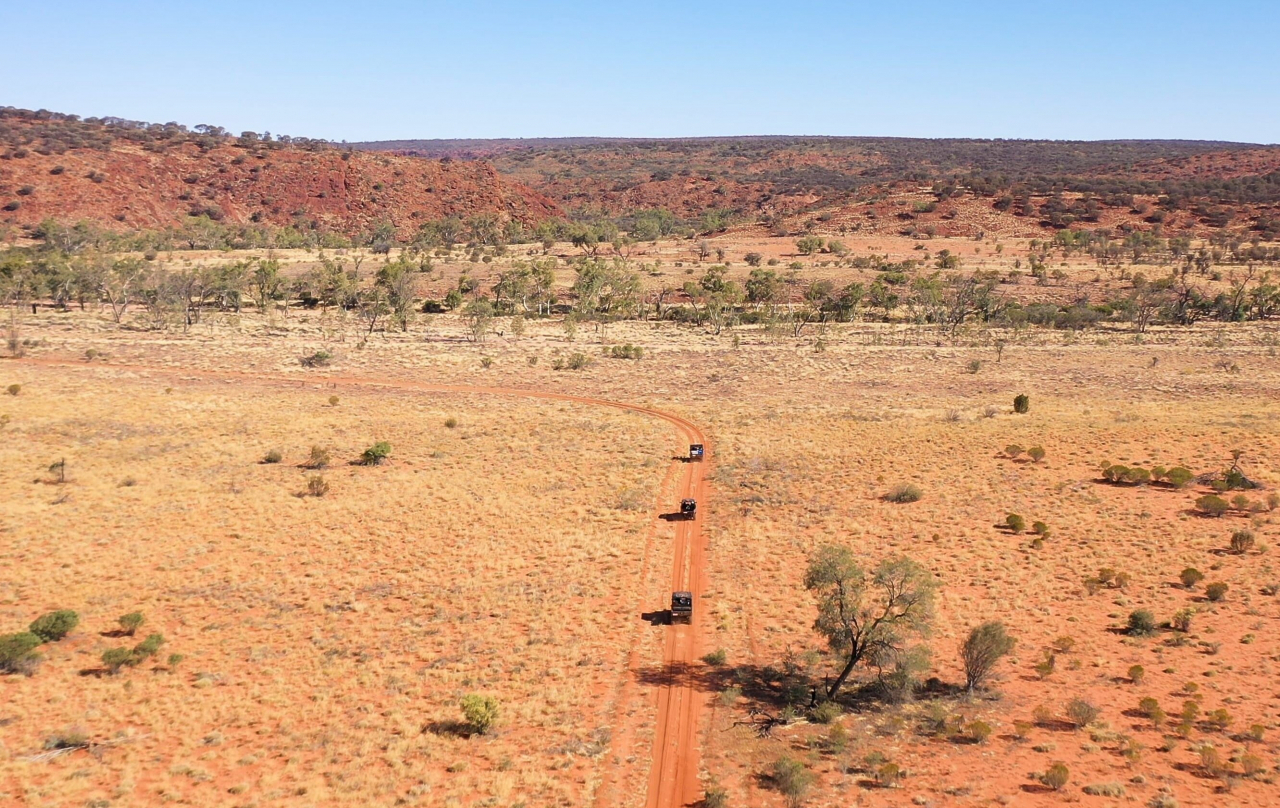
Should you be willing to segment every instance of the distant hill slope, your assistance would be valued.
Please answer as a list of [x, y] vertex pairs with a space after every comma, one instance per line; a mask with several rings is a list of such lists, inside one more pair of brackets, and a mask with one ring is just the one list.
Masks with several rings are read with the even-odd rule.
[[109, 119], [100, 121], [0, 109], [0, 221], [28, 226], [48, 217], [64, 220], [88, 219], [116, 229], [163, 228], [202, 214], [228, 222], [320, 227], [348, 234], [363, 232], [380, 222], [390, 221], [402, 237], [412, 234], [421, 223], [454, 215], [465, 218], [483, 213], [529, 225], [561, 214], [557, 203], [514, 180], [502, 177], [489, 163], [433, 160], [406, 156], [345, 151], [317, 141], [234, 138], [210, 126], [193, 133], [175, 125], [143, 125]]
[[991, 191], [1027, 184], [1043, 194], [1051, 187], [1100, 182], [1113, 191], [1115, 181], [1136, 185], [1131, 191], [1153, 193], [1159, 190], [1137, 184], [1146, 181], [1247, 177], [1280, 169], [1280, 147], [1222, 142], [1165, 140], [1061, 141], [833, 137], [758, 137], [670, 139], [621, 139], [599, 138], [404, 141], [352, 144], [359, 149], [491, 161], [498, 171], [550, 196], [567, 209], [598, 210], [614, 214], [645, 206], [667, 207], [686, 216], [713, 207], [766, 212], [798, 210], [827, 197], [868, 186], [907, 182], [928, 183], [962, 178]]

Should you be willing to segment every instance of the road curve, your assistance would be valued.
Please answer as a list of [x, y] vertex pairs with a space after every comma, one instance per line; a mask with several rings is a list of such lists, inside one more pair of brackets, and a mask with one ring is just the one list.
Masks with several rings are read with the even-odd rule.
[[692, 672], [697, 657], [702, 595], [705, 589], [705, 543], [701, 528], [708, 500], [704, 470], [712, 454], [712, 446], [702, 431], [690, 420], [651, 407], [561, 393], [500, 387], [424, 383], [354, 376], [261, 374], [236, 371], [211, 371], [171, 366], [116, 363], [87, 366], [83, 360], [26, 358], [16, 364], [83, 369], [105, 369], [168, 374], [219, 380], [236, 379], [257, 383], [316, 384], [446, 393], [510, 396], [601, 406], [648, 415], [672, 424], [682, 436], [682, 442], [704, 444], [706, 457], [702, 463], [684, 463], [678, 497], [697, 499], [699, 506], [696, 519], [676, 522], [671, 591], [688, 590], [693, 593], [694, 617], [690, 624], [665, 626], [663, 674], [657, 695], [657, 711], [652, 759], [645, 808], [680, 808], [700, 801], [698, 730], [699, 716], [704, 698], [694, 682]]

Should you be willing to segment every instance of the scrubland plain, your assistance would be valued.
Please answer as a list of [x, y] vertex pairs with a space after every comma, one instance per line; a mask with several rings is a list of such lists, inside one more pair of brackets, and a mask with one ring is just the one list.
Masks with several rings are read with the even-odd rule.
[[[434, 384], [568, 393], [659, 408], [696, 422], [713, 442], [710, 502], [702, 503], [707, 585], [694, 625], [701, 660], [687, 670], [700, 696], [703, 789], [729, 805], [1053, 805], [1066, 801], [1163, 805], [1274, 805], [1280, 708], [1271, 684], [1279, 657], [1275, 505], [1267, 500], [1280, 484], [1280, 365], [1275, 324], [1153, 328], [1138, 341], [1126, 328], [1085, 331], [964, 329], [953, 342], [917, 326], [829, 324], [820, 339], [740, 325], [715, 336], [700, 328], [633, 322], [567, 332], [555, 317], [473, 343], [455, 315], [365, 337], [356, 319], [334, 311], [210, 316], [187, 332], [122, 329], [96, 313], [43, 311], [22, 321], [27, 357], [0, 363], [0, 387], [22, 386], [1, 398], [0, 633], [18, 631], [46, 610], [75, 608], [81, 625], [45, 654], [34, 675], [0, 677], [0, 802], [28, 805], [592, 805], [644, 805], [667, 627], [644, 618], [667, 605], [674, 526], [654, 516], [674, 509], [680, 435], [653, 417], [585, 404], [432, 390]], [[874, 695], [875, 670], [863, 667], [826, 725], [804, 708], [837, 666], [812, 628], [816, 609], [802, 581], [811, 552], [826, 543], [846, 544], [865, 565], [903, 554], [931, 569], [941, 583], [922, 689], [901, 704]], [[1222, 472], [1234, 452], [1259, 489], [1220, 519], [1195, 514], [1204, 486], [1112, 485], [1101, 478], [1102, 462]], [[974, 625], [1000, 619], [1017, 642], [988, 693], [965, 694], [958, 646]], [[101, 667], [119, 616], [137, 610], [166, 643], [154, 660], [110, 674]], [[457, 706], [470, 693], [496, 697], [501, 716], [490, 734], [474, 733]], [[1132, 611], [1150, 610], [1160, 625], [1190, 607], [1190, 626], [1137, 637], [1126, 629]], [[50, 738], [87, 737], [91, 747], [42, 757]], [[602, 357], [603, 342], [641, 345], [641, 361]], [[353, 464], [376, 441], [392, 444], [388, 463]], [[1007, 529], [1009, 513], [1046, 524], [1047, 536]], [[919, 501], [893, 505], [884, 496], [902, 483], [919, 486]], [[334, 355], [328, 368], [303, 368], [298, 359], [323, 349]], [[554, 367], [575, 351], [594, 360], [579, 371]], [[1058, 762], [1069, 772], [1060, 791], [1041, 776]], [[1252, 531], [1253, 549], [1230, 552], [1233, 531]], [[787, 756], [809, 774], [788, 781], [776, 761]], [[1138, 703], [1150, 696], [1168, 717], [1159, 727]], [[314, 445], [330, 453], [327, 468], [306, 469]], [[1045, 449], [1039, 462], [1005, 451], [1012, 445]], [[1178, 579], [1191, 566], [1206, 577], [1192, 589]], [[1205, 584], [1227, 583], [1225, 598], [1209, 601]], [[1030, 396], [1029, 413], [1012, 412], [1017, 394]], [[48, 468], [65, 459], [65, 483]]]

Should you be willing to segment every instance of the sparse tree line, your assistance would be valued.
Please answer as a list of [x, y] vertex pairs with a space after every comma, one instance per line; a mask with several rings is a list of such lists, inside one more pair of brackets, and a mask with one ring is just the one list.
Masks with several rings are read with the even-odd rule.
[[[1121, 271], [1129, 290], [1103, 303], [1092, 303], [1084, 293], [1072, 303], [1020, 303], [1003, 294], [1002, 285], [1016, 281], [1021, 269], [1003, 275], [995, 270], [963, 272], [958, 256], [944, 249], [926, 260], [891, 261], [876, 255], [848, 259], [851, 266], [875, 270], [875, 279], [838, 285], [829, 280], [806, 278], [798, 261], [784, 267], [748, 254], [749, 275], [741, 282], [730, 278], [728, 264], [713, 264], [680, 285], [644, 290], [640, 273], [656, 274], [658, 268], [626, 259], [616, 231], [607, 255], [583, 241], [578, 257], [532, 256], [505, 264], [486, 288], [466, 271], [441, 300], [422, 299], [423, 279], [433, 271], [432, 243], [436, 254], [451, 254], [447, 242], [455, 236], [498, 242], [492, 251], [501, 254], [503, 233], [496, 216], [423, 224], [424, 239], [362, 273], [365, 253], [320, 252], [317, 264], [297, 277], [286, 277], [273, 257], [255, 257], [218, 265], [184, 265], [178, 268], [130, 255], [119, 256], [94, 247], [99, 234], [89, 227], [42, 223], [43, 245], [0, 252], [0, 291], [13, 306], [45, 299], [62, 308], [100, 306], [119, 324], [132, 313], [151, 328], [192, 327], [209, 311], [238, 312], [249, 306], [263, 313], [296, 306], [353, 311], [364, 321], [368, 334], [380, 329], [406, 330], [417, 313], [462, 313], [474, 340], [483, 340], [497, 316], [541, 317], [556, 314], [603, 325], [625, 319], [669, 320], [705, 327], [717, 334], [731, 326], [759, 324], [787, 331], [796, 339], [811, 331], [820, 339], [827, 324], [863, 319], [936, 326], [952, 337], [971, 322], [1018, 329], [1031, 325], [1077, 330], [1103, 324], [1129, 324], [1140, 333], [1159, 323], [1186, 325], [1202, 320], [1240, 321], [1272, 319], [1280, 314], [1280, 277], [1251, 264], [1222, 277], [1207, 249], [1192, 253], [1186, 241], [1162, 242], [1176, 260], [1166, 276], [1150, 279], [1142, 272]], [[1049, 249], [1071, 250], [1093, 242], [1096, 234], [1067, 231], [1053, 242], [1036, 242], [1029, 257], [1031, 275], [1044, 283]], [[843, 245], [815, 237], [798, 248], [842, 252]], [[567, 291], [557, 286], [556, 269], [568, 265], [575, 275]], [[374, 242], [395, 237], [389, 225], [369, 235]], [[1246, 247], [1237, 242], [1223, 247], [1236, 253]]]

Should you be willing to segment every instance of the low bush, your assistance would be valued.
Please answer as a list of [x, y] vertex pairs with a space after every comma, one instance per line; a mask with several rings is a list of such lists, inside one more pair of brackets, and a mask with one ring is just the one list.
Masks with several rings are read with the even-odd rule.
[[1210, 712], [1205, 716], [1205, 720], [1211, 729], [1220, 732], [1225, 731], [1233, 721], [1233, 718], [1225, 708], [1220, 708]]
[[961, 651], [962, 662], [965, 670], [967, 688], [972, 691], [982, 688], [989, 679], [1000, 659], [1009, 654], [1015, 645], [1015, 640], [1009, 636], [1003, 624], [998, 621], [990, 621], [972, 629], [962, 646]]
[[1195, 507], [1197, 511], [1204, 515], [1212, 517], [1220, 517], [1226, 514], [1230, 507], [1227, 501], [1221, 497], [1213, 494], [1205, 494], [1195, 500]]
[[922, 489], [913, 484], [901, 484], [894, 487], [885, 497], [888, 502], [900, 504], [909, 503], [913, 503], [920, 500], [923, 495]]
[[994, 730], [988, 723], [978, 720], [970, 723], [966, 729], [966, 734], [973, 742], [981, 744], [986, 742]]
[[1082, 789], [1084, 793], [1094, 796], [1104, 796], [1116, 798], [1122, 797], [1127, 793], [1124, 785], [1118, 782], [1108, 782], [1085, 785]]
[[839, 704], [833, 701], [824, 701], [810, 711], [810, 717], [815, 723], [824, 724], [830, 724], [838, 719], [843, 713], [843, 711]]
[[1021, 516], [1015, 513], [1011, 513], [1006, 516], [1005, 524], [1013, 533], [1021, 533], [1025, 531], [1026, 527], [1025, 519]]
[[163, 635], [156, 633], [151, 634], [139, 644], [135, 646], [132, 652], [136, 658], [135, 665], [146, 659], [156, 655], [159, 649], [165, 642]]
[[282, 452], [278, 449], [270, 449], [263, 457], [262, 462], [265, 464], [277, 464], [281, 462], [283, 458]]
[[1141, 665], [1134, 664], [1128, 670], [1128, 677], [1131, 683], [1136, 685], [1141, 683], [1145, 677], [1145, 668]]
[[704, 791], [704, 796], [701, 805], [707, 808], [728, 808], [729, 803], [729, 799], [727, 790], [717, 784], [709, 784]]
[[704, 663], [713, 666], [722, 666], [726, 663], [727, 657], [727, 652], [722, 648], [704, 655], [702, 659]]
[[29, 627], [29, 632], [40, 638], [42, 642], [56, 642], [61, 640], [78, 625], [78, 614], [71, 610], [59, 610], [41, 616], [31, 623]]
[[1205, 592], [1208, 599], [1213, 602], [1219, 602], [1224, 599], [1229, 589], [1228, 584], [1221, 582], [1215, 582], [1206, 586]]
[[361, 456], [360, 463], [367, 466], [375, 465], [379, 465], [385, 461], [391, 453], [391, 446], [389, 442], [382, 441], [376, 443], [364, 451]]
[[308, 476], [307, 481], [307, 493], [314, 497], [321, 497], [328, 493], [329, 489], [329, 485], [322, 475], [316, 474]]
[[1183, 570], [1180, 574], [1180, 581], [1186, 589], [1192, 589], [1203, 580], [1205, 576], [1197, 568], [1189, 567]]
[[15, 673], [31, 673], [39, 657], [35, 650], [42, 644], [41, 638], [30, 632], [21, 632], [12, 634], [0, 635], [0, 673], [8, 674]]
[[1152, 612], [1145, 609], [1140, 609], [1132, 612], [1129, 616], [1127, 629], [1129, 634], [1133, 636], [1145, 637], [1155, 633], [1157, 626], [1156, 621]]
[[815, 780], [815, 775], [801, 762], [789, 756], [783, 756], [775, 761], [770, 770], [770, 776], [775, 786], [788, 800], [792, 805], [799, 805]]
[[133, 636], [137, 630], [144, 622], [144, 616], [139, 612], [132, 612], [119, 617], [118, 622], [123, 633], [128, 636]]
[[308, 368], [327, 367], [332, 363], [333, 355], [329, 352], [324, 350], [320, 350], [308, 356], [303, 357], [299, 360], [301, 365]]
[[327, 467], [331, 461], [331, 456], [329, 450], [318, 445], [313, 445], [310, 451], [308, 460], [304, 467], [312, 469], [321, 469]]
[[103, 652], [101, 658], [104, 667], [112, 674], [118, 673], [121, 668], [132, 663], [133, 655], [130, 649], [120, 647], [116, 647]]
[[1038, 446], [1033, 446], [1027, 449], [1027, 453], [1033, 462], [1039, 463], [1047, 455], [1043, 447], [1036, 445]]
[[606, 355], [616, 359], [624, 359], [639, 360], [643, 358], [644, 352], [642, 347], [628, 343], [623, 345], [614, 345], [604, 350]]
[[1248, 530], [1239, 530], [1234, 532], [1230, 540], [1230, 547], [1231, 551], [1237, 554], [1245, 554], [1254, 548], [1256, 541], [1254, 533]]
[[1066, 714], [1069, 720], [1078, 728], [1082, 728], [1094, 722], [1099, 714], [1098, 708], [1085, 700], [1076, 698], [1066, 704]]
[[499, 706], [497, 700], [492, 697], [478, 694], [467, 694], [461, 701], [460, 706], [465, 719], [475, 731], [481, 734], [489, 734], [495, 726], [499, 717]]
[[1059, 791], [1068, 784], [1070, 775], [1068, 767], [1059, 761], [1051, 765], [1039, 778], [1044, 785], [1055, 791]]
[[1188, 469], [1182, 466], [1178, 466], [1168, 470], [1164, 476], [1165, 481], [1177, 488], [1182, 488], [1189, 484], [1194, 478], [1194, 474]]
[[1015, 397], [1014, 402], [1014, 412], [1020, 414], [1025, 414], [1029, 412], [1029, 397], [1025, 394], [1020, 394]]

